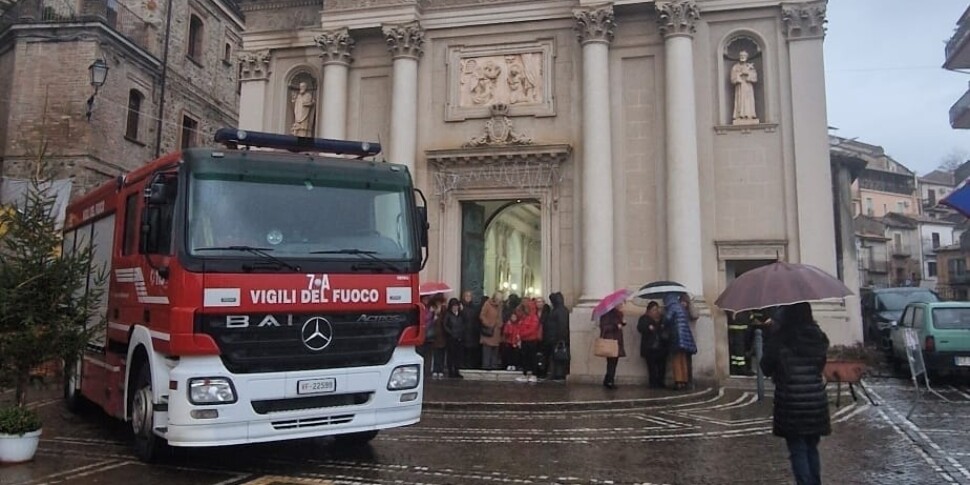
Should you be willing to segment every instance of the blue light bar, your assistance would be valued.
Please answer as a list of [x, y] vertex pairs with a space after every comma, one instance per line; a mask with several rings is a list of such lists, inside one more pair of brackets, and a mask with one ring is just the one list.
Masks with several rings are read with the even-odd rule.
[[347, 154], [361, 157], [374, 156], [381, 152], [381, 147], [379, 143], [294, 136], [229, 128], [221, 128], [214, 134], [214, 140], [232, 149], [242, 146], [281, 149], [293, 152], [319, 152], [335, 154]]

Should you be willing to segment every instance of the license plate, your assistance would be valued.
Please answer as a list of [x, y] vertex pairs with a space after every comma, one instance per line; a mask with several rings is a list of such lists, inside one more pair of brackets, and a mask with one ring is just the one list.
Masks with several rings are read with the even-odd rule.
[[963, 357], [955, 357], [955, 365], [957, 366], [966, 367], [970, 367], [970, 356], [965, 356]]
[[334, 392], [336, 389], [336, 385], [335, 378], [326, 378], [322, 379], [303, 380], [299, 381], [298, 382], [297, 394], [313, 394]]

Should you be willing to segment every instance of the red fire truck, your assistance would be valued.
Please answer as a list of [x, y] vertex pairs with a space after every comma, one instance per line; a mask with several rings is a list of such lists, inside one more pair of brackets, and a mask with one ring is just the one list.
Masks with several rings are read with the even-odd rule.
[[[95, 189], [69, 206], [65, 235], [65, 252], [93, 243], [99, 265], [107, 269], [107, 278], [91, 277], [91, 284], [103, 284], [104, 336], [90, 343], [64, 385], [68, 405], [89, 401], [131, 424], [137, 456], [151, 461], [164, 446], [189, 447], [216, 446], [327, 436], [365, 443], [382, 429], [418, 423], [422, 400], [422, 361], [415, 349], [423, 340], [418, 295], [418, 274], [427, 258], [427, 211], [405, 165], [363, 160], [380, 152], [379, 144], [319, 139], [222, 129], [215, 136], [227, 149], [197, 148], [167, 155]], [[358, 156], [358, 160], [324, 155], [320, 153]]]

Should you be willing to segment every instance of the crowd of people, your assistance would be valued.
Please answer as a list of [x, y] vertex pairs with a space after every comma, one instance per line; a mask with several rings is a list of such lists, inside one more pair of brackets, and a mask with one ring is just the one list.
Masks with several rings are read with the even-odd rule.
[[460, 300], [455, 298], [449, 300], [441, 293], [421, 297], [425, 311], [425, 344], [421, 350], [433, 379], [448, 378], [462, 379], [461, 369], [506, 370], [523, 372], [519, 382], [536, 382], [540, 379], [564, 381], [569, 370], [569, 311], [565, 308], [563, 295], [557, 292], [550, 295], [548, 303], [541, 298], [522, 298], [512, 293], [506, 300], [500, 291], [476, 303], [471, 292], [465, 291]]
[[[698, 314], [686, 294], [672, 294], [665, 295], [663, 309], [657, 301], [648, 302], [647, 311], [638, 319], [637, 330], [641, 335], [640, 356], [645, 359], [648, 370], [650, 388], [664, 388], [668, 362], [673, 373], [674, 389], [683, 390], [689, 385], [691, 378], [690, 360], [692, 355], [697, 353], [697, 347], [690, 328], [690, 323], [698, 319]], [[626, 356], [622, 329], [626, 326], [622, 304], [602, 316], [599, 321], [600, 331], [600, 338], [616, 340], [618, 345], [617, 357], [607, 357], [607, 365], [603, 385], [608, 388], [615, 389], [615, 376], [618, 359]]]
[[[569, 316], [561, 293], [550, 294], [548, 304], [540, 298], [521, 298], [513, 294], [505, 300], [499, 292], [476, 304], [469, 291], [460, 300], [439, 294], [423, 298], [427, 341], [422, 351], [434, 378], [461, 378], [461, 368], [521, 370], [520, 382], [534, 382], [543, 378], [564, 380], [569, 368]], [[822, 371], [830, 341], [815, 321], [809, 303], [795, 303], [760, 310], [767, 343], [760, 367], [774, 383], [773, 433], [785, 439], [797, 484], [816, 485], [821, 483], [820, 461], [817, 447], [821, 437], [831, 433], [828, 397]], [[699, 317], [687, 294], [670, 293], [663, 297], [663, 304], [651, 300], [636, 325], [641, 336], [640, 354], [645, 359], [651, 388], [664, 388], [668, 365], [672, 372], [675, 389], [685, 389], [691, 380], [691, 356], [697, 353], [697, 346], [689, 325]], [[624, 314], [622, 303], [599, 318], [600, 339], [617, 340], [616, 357], [608, 357], [603, 385], [613, 390], [618, 359], [626, 356], [623, 338]]]

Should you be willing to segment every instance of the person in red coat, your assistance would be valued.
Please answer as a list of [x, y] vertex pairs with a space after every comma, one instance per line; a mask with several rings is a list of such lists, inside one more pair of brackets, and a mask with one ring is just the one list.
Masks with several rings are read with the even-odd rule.
[[615, 373], [619, 358], [626, 356], [624, 347], [623, 334], [622, 330], [625, 325], [621, 305], [602, 316], [599, 321], [600, 331], [600, 338], [617, 340], [618, 348], [618, 357], [607, 358], [607, 367], [603, 382], [604, 386], [610, 389], [615, 389]]
[[519, 336], [521, 340], [520, 355], [520, 360], [522, 364], [524, 379], [530, 382], [537, 382], [537, 377], [535, 373], [537, 354], [541, 340], [541, 328], [534, 301], [531, 304], [527, 303], [522, 304], [519, 309], [521, 316], [519, 320]]

